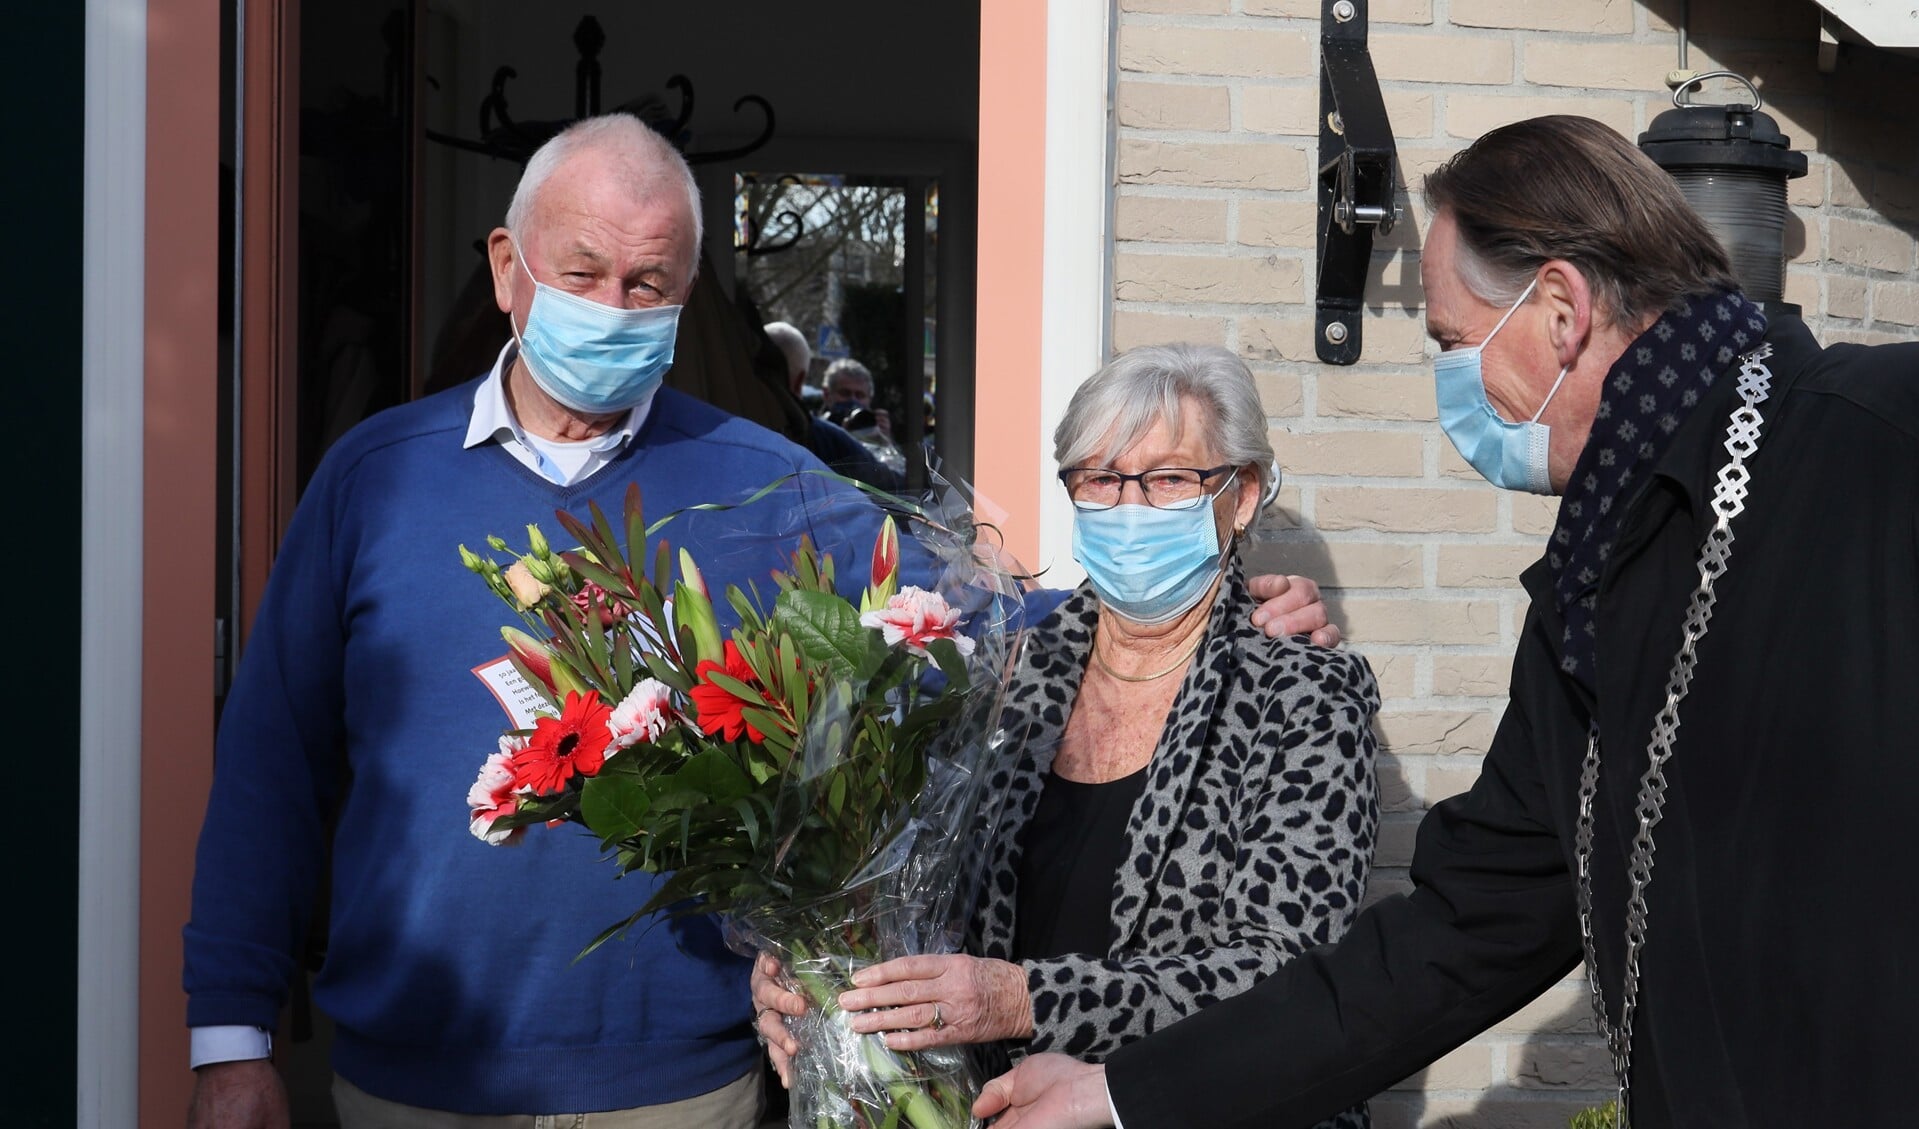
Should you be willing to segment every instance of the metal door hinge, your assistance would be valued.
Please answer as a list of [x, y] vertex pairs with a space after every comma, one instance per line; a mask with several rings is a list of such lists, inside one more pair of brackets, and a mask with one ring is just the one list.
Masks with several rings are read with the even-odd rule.
[[216, 701], [227, 694], [229, 672], [227, 634], [227, 620], [223, 617], [216, 617], [214, 631], [214, 694]]

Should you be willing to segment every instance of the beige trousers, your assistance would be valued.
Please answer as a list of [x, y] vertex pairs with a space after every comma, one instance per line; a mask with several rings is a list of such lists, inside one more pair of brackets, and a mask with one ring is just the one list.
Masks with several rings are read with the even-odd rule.
[[714, 1091], [677, 1102], [628, 1110], [572, 1114], [467, 1115], [413, 1107], [373, 1097], [335, 1074], [332, 1093], [341, 1129], [756, 1129], [759, 1123], [763, 1096], [760, 1070], [756, 1069], [744, 1077]]

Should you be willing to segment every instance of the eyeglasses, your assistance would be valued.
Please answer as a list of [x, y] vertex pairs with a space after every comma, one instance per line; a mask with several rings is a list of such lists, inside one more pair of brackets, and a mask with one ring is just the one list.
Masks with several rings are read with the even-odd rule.
[[1238, 466], [1229, 464], [1208, 469], [1163, 467], [1133, 474], [1125, 474], [1109, 468], [1069, 468], [1058, 473], [1076, 509], [1102, 511], [1118, 504], [1125, 485], [1129, 481], [1137, 483], [1148, 505], [1162, 509], [1180, 510], [1193, 508], [1206, 499], [1206, 483], [1212, 478], [1237, 470]]

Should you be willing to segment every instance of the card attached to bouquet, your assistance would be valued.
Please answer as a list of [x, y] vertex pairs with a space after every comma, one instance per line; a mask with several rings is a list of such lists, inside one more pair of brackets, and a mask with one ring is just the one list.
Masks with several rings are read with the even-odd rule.
[[502, 656], [497, 659], [472, 668], [472, 672], [491, 692], [511, 720], [513, 729], [534, 729], [536, 719], [541, 716], [551, 716], [551, 708], [540, 694], [513, 665], [510, 656]]

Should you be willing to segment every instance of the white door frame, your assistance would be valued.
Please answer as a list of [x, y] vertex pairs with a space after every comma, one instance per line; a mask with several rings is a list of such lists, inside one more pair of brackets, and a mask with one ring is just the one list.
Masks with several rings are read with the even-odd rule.
[[1071, 556], [1072, 510], [1064, 492], [1056, 485], [1052, 435], [1074, 390], [1105, 361], [1109, 339], [1113, 136], [1112, 106], [1115, 71], [1114, 0], [1050, 0], [1047, 15], [1046, 132], [1040, 418], [1037, 436], [1041, 469], [1038, 564], [1051, 587], [1075, 586], [1085, 575]]

